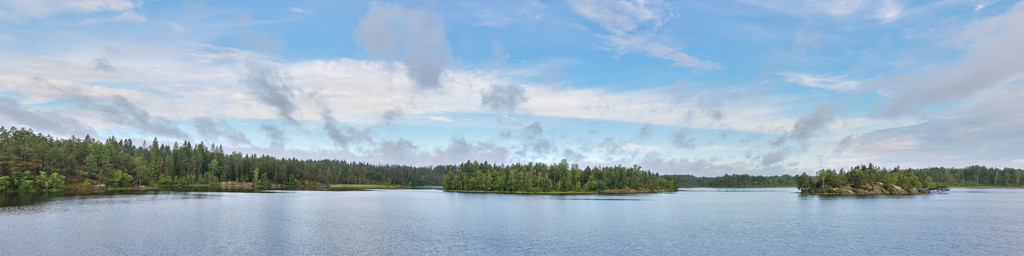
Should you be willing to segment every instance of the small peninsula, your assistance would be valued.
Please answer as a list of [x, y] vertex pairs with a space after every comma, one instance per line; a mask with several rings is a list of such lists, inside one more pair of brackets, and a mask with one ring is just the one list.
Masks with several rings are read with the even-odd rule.
[[511, 193], [536, 194], [575, 194], [598, 193], [651, 193], [677, 191], [678, 189], [674, 181], [636, 166], [627, 168], [622, 166], [587, 168], [581, 169], [575, 164], [570, 165], [565, 159], [554, 165], [539, 163], [504, 165], [495, 165], [487, 163], [467, 162], [446, 173], [443, 179], [443, 189], [447, 191], [462, 192]]
[[847, 171], [841, 169], [837, 172], [831, 169], [823, 169], [817, 172], [817, 177], [812, 177], [804, 173], [797, 177], [797, 186], [802, 194], [835, 195], [902, 195], [925, 194], [935, 190], [949, 190], [945, 187], [932, 187], [932, 178], [923, 170], [904, 169], [896, 168], [888, 170], [870, 164], [856, 166]]

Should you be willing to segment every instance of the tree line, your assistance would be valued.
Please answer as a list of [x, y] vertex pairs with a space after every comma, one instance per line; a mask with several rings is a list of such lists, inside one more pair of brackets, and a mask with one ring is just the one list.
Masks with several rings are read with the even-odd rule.
[[[916, 169], [908, 169], [898, 168], [891, 170], [869, 164], [869, 165], [851, 167], [850, 171], [825, 169], [817, 172], [812, 176], [808, 175], [807, 179], [814, 180], [821, 175], [828, 177], [840, 175], [847, 180], [859, 180], [859, 173], [873, 173], [869, 176], [875, 181], [883, 181], [881, 171], [889, 173], [895, 170], [917, 174], [922, 172], [932, 179], [924, 186], [935, 187], [942, 186], [946, 187], [967, 186], [1002, 186], [1019, 187], [1024, 185], [1024, 170], [1013, 168], [995, 168], [976, 165], [962, 168], [936, 167]], [[799, 176], [786, 175], [764, 176], [758, 176], [743, 174], [731, 174], [715, 177], [701, 177], [685, 174], [663, 175], [674, 181], [681, 188], [700, 187], [723, 188], [750, 188], [773, 187], [799, 187], [798, 182]], [[918, 182], [923, 180], [919, 175]], [[906, 180], [910, 179], [909, 175]]]
[[628, 167], [619, 166], [607, 167], [586, 167], [582, 169], [576, 164], [570, 165], [565, 159], [559, 163], [552, 165], [541, 163], [514, 164], [510, 165], [496, 165], [485, 162], [481, 163], [473, 161], [464, 163], [446, 173], [443, 179], [443, 189], [451, 191], [517, 192], [534, 193], [567, 192], [642, 192], [675, 191], [677, 187], [673, 180], [664, 178], [655, 173], [642, 169], [638, 166]]
[[683, 174], [678, 174], [674, 175], [665, 175], [665, 177], [674, 180], [677, 185], [681, 188], [706, 187], [715, 188], [753, 188], [776, 187], [796, 187], [796, 176], [789, 175], [773, 176], [758, 176], [743, 174], [728, 174], [717, 177], [697, 177], [693, 175]]
[[1013, 168], [995, 168], [975, 165], [962, 168], [952, 168], [936, 167], [920, 169], [933, 178], [933, 182], [945, 186], [1020, 186], [1024, 185], [1022, 178], [1024, 178], [1024, 170]]
[[225, 153], [222, 145], [191, 144], [188, 140], [182, 143], [162, 144], [155, 138], [147, 145], [137, 145], [130, 139], [117, 139], [113, 137], [101, 141], [91, 137], [58, 139], [25, 128], [9, 127], [0, 127], [0, 192], [20, 191], [25, 192], [60, 191], [65, 185], [83, 183], [105, 184], [112, 187], [147, 186], [174, 187], [216, 184], [222, 181], [263, 181], [259, 184], [281, 184], [287, 186], [301, 186], [318, 183], [323, 184], [386, 184], [409, 185], [439, 185], [445, 172], [456, 167], [451, 165], [420, 167], [401, 165], [377, 164], [339, 160], [304, 160], [234, 152]]

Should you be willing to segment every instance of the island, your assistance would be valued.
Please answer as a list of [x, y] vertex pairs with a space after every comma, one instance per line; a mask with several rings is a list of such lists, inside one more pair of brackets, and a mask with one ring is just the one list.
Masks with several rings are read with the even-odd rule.
[[802, 194], [835, 195], [901, 195], [924, 194], [936, 190], [949, 190], [942, 186], [931, 187], [932, 179], [925, 170], [904, 169], [896, 168], [889, 170], [869, 164], [856, 166], [847, 171], [841, 169], [837, 172], [832, 169], [823, 169], [817, 172], [817, 177], [812, 177], [803, 173], [797, 177], [797, 187]]
[[443, 189], [447, 191], [464, 192], [513, 193], [540, 194], [574, 194], [597, 193], [650, 193], [678, 191], [674, 181], [636, 166], [630, 167], [617, 166], [592, 168], [588, 166], [582, 169], [576, 164], [570, 165], [564, 158], [560, 163], [552, 165], [537, 163], [498, 165], [468, 161], [449, 171], [443, 177]]

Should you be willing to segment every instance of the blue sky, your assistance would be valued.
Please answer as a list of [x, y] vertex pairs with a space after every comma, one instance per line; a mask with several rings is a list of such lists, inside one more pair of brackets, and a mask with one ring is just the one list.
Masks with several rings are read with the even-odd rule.
[[1024, 167], [1024, 85], [1024, 4], [1014, 1], [815, 1], [622, 1], [600, 0], [540, 1], [293, 1], [261, 2], [207, 1], [48, 0], [42, 1], [0, 1], [0, 125], [24, 127], [59, 136], [131, 138], [141, 145], [156, 137], [165, 142], [186, 140], [221, 145], [228, 150], [285, 157], [346, 159], [353, 161], [423, 165], [451, 164], [472, 160], [502, 163], [571, 161], [586, 165], [639, 165], [657, 172], [716, 176], [731, 173], [790, 174], [869, 163], [891, 167], [967, 166]]

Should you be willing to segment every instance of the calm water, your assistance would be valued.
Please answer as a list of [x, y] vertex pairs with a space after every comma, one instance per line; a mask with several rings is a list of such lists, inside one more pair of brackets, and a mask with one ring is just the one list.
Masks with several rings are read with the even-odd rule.
[[522, 195], [451, 193], [434, 190], [309, 191], [275, 191], [271, 193], [185, 192], [152, 192], [137, 194], [73, 196], [11, 199], [0, 197], [0, 255], [117, 255], [124, 254], [223, 255], [308, 254], [377, 255], [466, 254], [470, 255], [551, 254], [676, 255], [680, 254], [775, 255], [807, 254], [814, 255], [917, 255], [938, 254], [1003, 255], [1024, 253], [1024, 189], [953, 189], [950, 193], [910, 196], [844, 197], [800, 196], [795, 189], [689, 189], [675, 193], [631, 195]]

